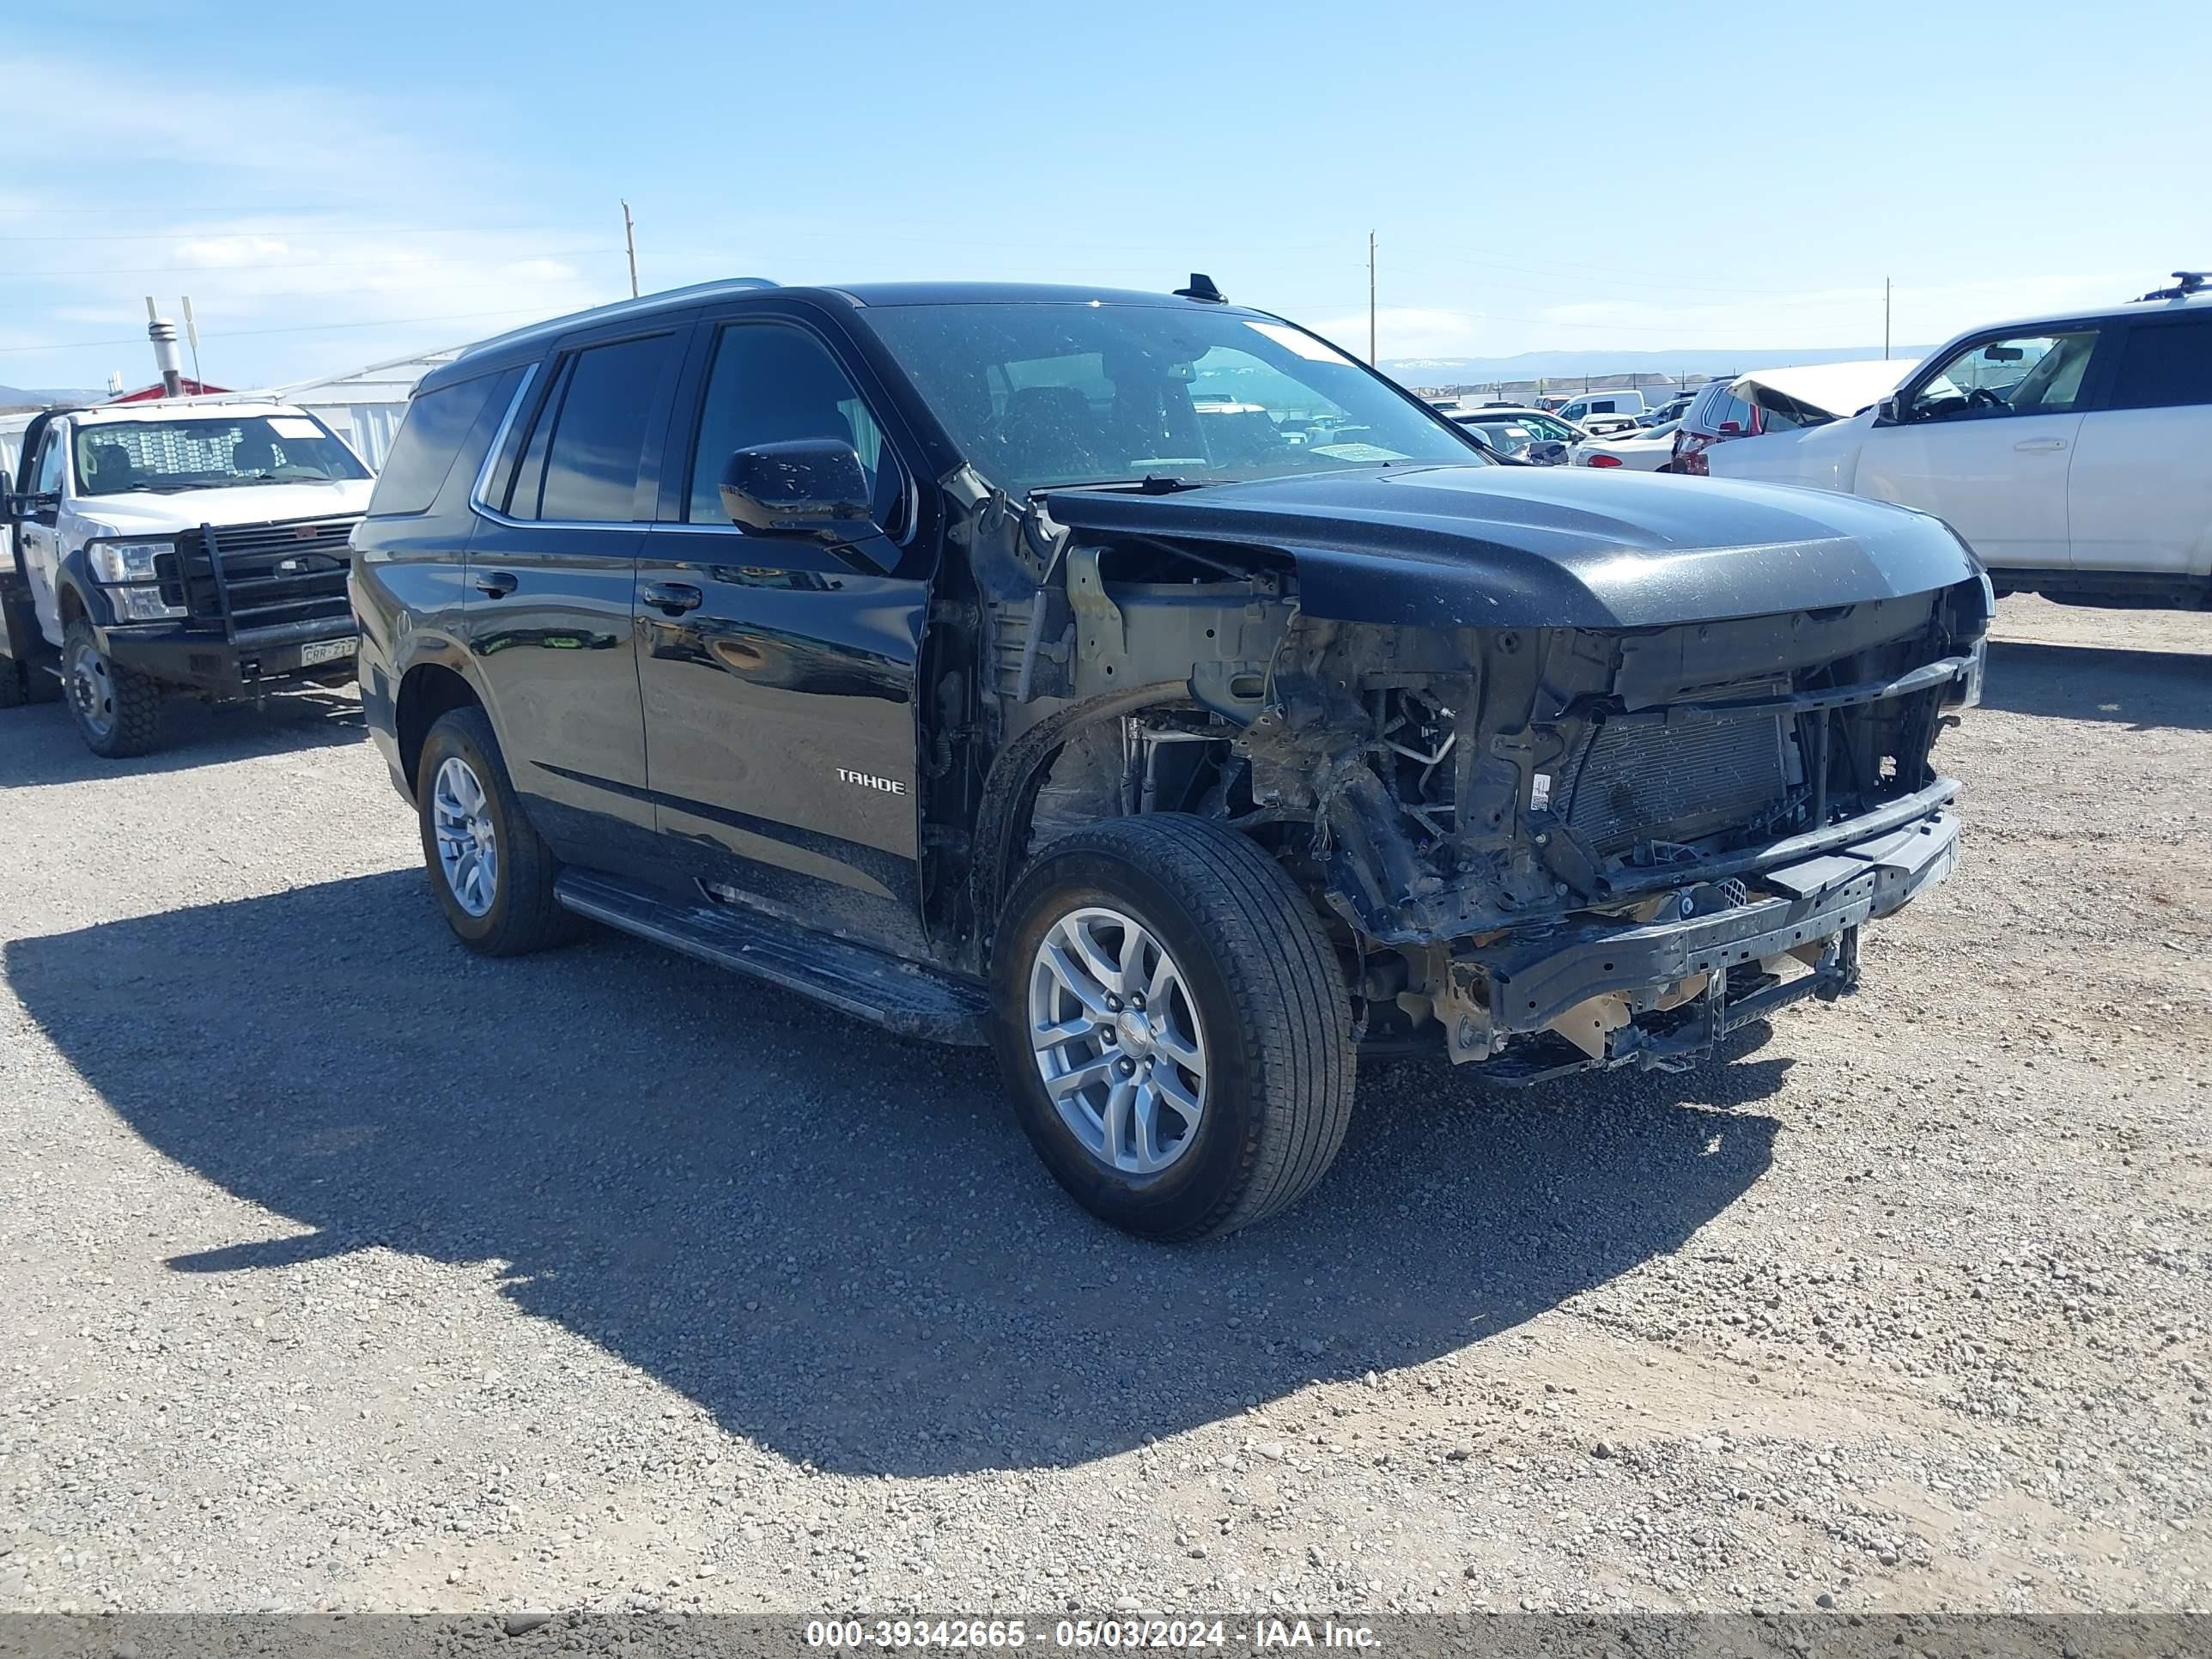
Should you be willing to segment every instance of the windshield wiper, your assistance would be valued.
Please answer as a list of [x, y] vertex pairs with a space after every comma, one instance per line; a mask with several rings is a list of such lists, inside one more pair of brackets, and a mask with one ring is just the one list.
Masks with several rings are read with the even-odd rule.
[[1143, 495], [1165, 495], [1200, 489], [1215, 481], [1147, 474], [1139, 478], [1088, 480], [1036, 486], [1029, 492], [1031, 496], [1062, 490], [1127, 489]]

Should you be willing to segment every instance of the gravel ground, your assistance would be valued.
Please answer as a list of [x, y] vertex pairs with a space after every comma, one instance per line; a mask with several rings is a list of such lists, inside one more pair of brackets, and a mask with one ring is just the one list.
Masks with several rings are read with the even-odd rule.
[[0, 1609], [920, 1609], [1701, 1607], [2160, 1609], [2206, 1605], [2212, 1249], [2212, 618], [2073, 610], [2006, 601], [1984, 707], [1938, 749], [1966, 782], [1970, 846], [1956, 878], [1869, 938], [1862, 996], [1794, 1010], [1712, 1069], [1500, 1093], [1423, 1066], [1376, 1070], [1334, 1175], [1294, 1213], [1216, 1246], [1163, 1250], [1111, 1235], [1065, 1202], [1019, 1139], [990, 1070], [613, 937], [525, 962], [481, 963], [451, 943], [425, 892], [411, 823], [344, 699], [185, 717], [179, 747], [138, 763], [90, 759], [52, 705], [0, 719]]

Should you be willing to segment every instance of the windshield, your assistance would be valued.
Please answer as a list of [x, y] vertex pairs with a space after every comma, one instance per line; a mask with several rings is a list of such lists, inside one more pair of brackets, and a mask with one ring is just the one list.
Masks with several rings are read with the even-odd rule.
[[1571, 425], [1550, 415], [1526, 410], [1480, 410], [1455, 416], [1461, 424], [1484, 428], [1494, 424], [1522, 429], [1528, 441], [1572, 441], [1580, 435]]
[[1354, 362], [1300, 330], [1266, 319], [1191, 307], [1051, 302], [871, 307], [865, 314], [964, 454], [990, 482], [1016, 495], [1052, 485], [1167, 477], [1194, 483], [1404, 462], [1484, 465], [1483, 456], [1449, 426]]
[[1478, 434], [1498, 453], [1509, 455], [1518, 455], [1543, 435], [1530, 425], [1518, 421], [1477, 420], [1461, 418], [1459, 424]]
[[135, 491], [178, 491], [276, 483], [313, 483], [367, 478], [368, 471], [317, 419], [303, 415], [265, 415], [227, 420], [205, 418], [137, 421], [88, 425], [76, 431], [74, 447], [79, 490], [85, 495], [105, 495]]

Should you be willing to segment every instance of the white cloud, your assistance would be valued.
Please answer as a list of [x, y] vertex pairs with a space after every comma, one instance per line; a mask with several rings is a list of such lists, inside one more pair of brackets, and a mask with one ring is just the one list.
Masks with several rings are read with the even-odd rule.
[[[1472, 313], [1447, 308], [1390, 306], [1377, 308], [1375, 331], [1378, 356], [1388, 359], [1480, 355], [1488, 349], [1481, 342], [1480, 324]], [[1369, 317], [1364, 312], [1332, 319], [1314, 325], [1315, 331], [1364, 358], [1369, 335]]]
[[[207, 378], [234, 386], [274, 384], [483, 336], [535, 318], [575, 310], [627, 294], [618, 230], [470, 228], [531, 210], [526, 206], [487, 213], [486, 201], [515, 202], [514, 182], [465, 155], [425, 151], [416, 134], [441, 131], [435, 121], [417, 120], [403, 92], [374, 98], [306, 83], [198, 85], [186, 101], [129, 64], [91, 64], [0, 54], [0, 78], [12, 84], [100, 85], [106, 102], [131, 114], [114, 122], [33, 124], [17, 135], [4, 228], [22, 233], [0, 288], [10, 347], [109, 343], [77, 349], [12, 351], [0, 357], [0, 379], [16, 383], [99, 382], [114, 368], [133, 380], [150, 376], [143, 296], [181, 321], [180, 297], [191, 296]], [[164, 201], [233, 204], [217, 210], [158, 211]], [[256, 200], [295, 204], [328, 198], [327, 210], [259, 209]], [[239, 110], [255, 112], [251, 128], [240, 127]]]
[[198, 237], [180, 241], [173, 251], [176, 260], [186, 265], [222, 268], [264, 264], [289, 257], [295, 252], [287, 241], [264, 235]]

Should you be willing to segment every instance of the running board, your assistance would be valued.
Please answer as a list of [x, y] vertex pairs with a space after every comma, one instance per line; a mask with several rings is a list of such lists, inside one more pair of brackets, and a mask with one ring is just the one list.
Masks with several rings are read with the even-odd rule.
[[988, 1044], [989, 1005], [983, 990], [935, 970], [856, 944], [817, 933], [761, 913], [708, 903], [685, 903], [614, 878], [570, 869], [557, 877], [554, 896], [568, 910], [722, 968], [764, 980], [902, 1036], [969, 1047]]

